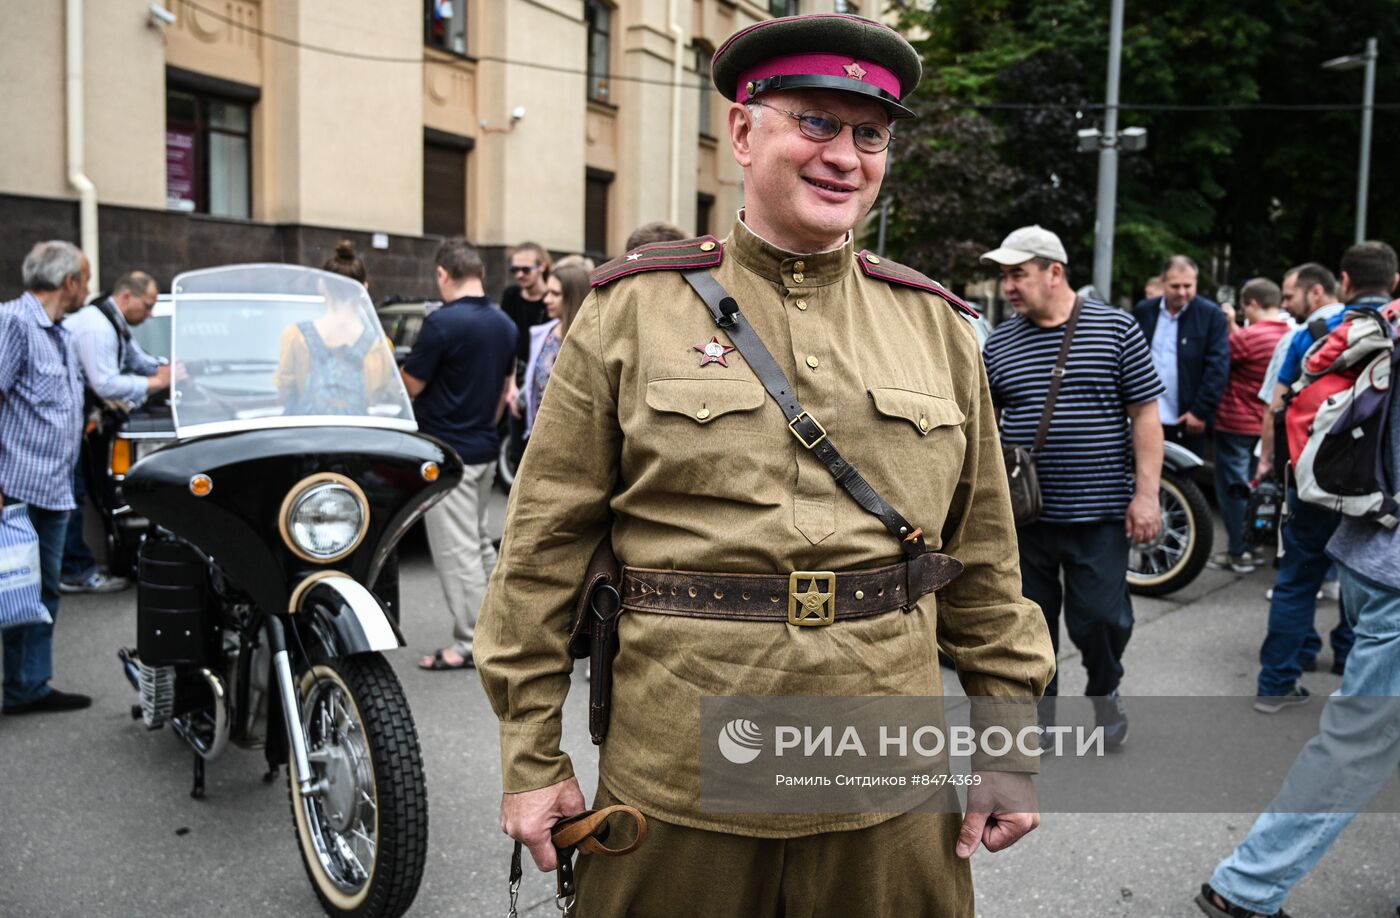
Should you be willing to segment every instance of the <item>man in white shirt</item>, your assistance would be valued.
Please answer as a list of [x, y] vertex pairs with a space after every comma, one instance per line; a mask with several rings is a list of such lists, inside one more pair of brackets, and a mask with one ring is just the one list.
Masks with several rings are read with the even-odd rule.
[[[108, 297], [85, 306], [63, 323], [71, 336], [72, 346], [87, 390], [98, 399], [133, 406], [144, 402], [149, 393], [169, 386], [171, 367], [146, 353], [132, 337], [130, 329], [143, 323], [151, 314], [158, 296], [156, 281], [146, 272], [130, 271], [119, 278]], [[73, 471], [76, 508], [70, 513], [59, 589], [64, 592], [112, 592], [129, 586], [128, 580], [102, 572], [83, 539], [82, 508], [87, 491], [82, 460]]]

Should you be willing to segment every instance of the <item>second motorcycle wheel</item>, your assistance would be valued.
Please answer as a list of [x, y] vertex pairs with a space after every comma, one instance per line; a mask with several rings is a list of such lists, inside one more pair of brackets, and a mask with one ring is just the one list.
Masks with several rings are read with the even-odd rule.
[[289, 767], [289, 793], [304, 865], [317, 895], [329, 915], [398, 918], [409, 908], [419, 888], [426, 860], [427, 802], [420, 747], [403, 690], [387, 661], [377, 652], [316, 664], [299, 679], [300, 701], [315, 794], [301, 798]]
[[1160, 489], [1162, 529], [1152, 542], [1130, 546], [1128, 580], [1130, 591], [1140, 595], [1155, 596], [1166, 595], [1184, 587], [1196, 578], [1209, 559], [1213, 545], [1214, 528], [1209, 504], [1197, 485], [1188, 479], [1171, 472], [1163, 471]]

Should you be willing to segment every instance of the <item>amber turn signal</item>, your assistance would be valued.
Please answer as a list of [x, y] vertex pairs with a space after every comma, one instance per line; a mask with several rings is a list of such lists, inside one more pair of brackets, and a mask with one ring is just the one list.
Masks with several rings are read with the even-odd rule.
[[189, 488], [192, 494], [198, 497], [203, 497], [209, 495], [212, 491], [213, 483], [210, 477], [201, 473], [191, 477], [189, 481]]
[[439, 477], [440, 473], [440, 469], [437, 463], [429, 461], [423, 463], [420, 468], [420, 474], [423, 479], [428, 482], [435, 482]]
[[112, 475], [124, 476], [129, 470], [132, 464], [132, 448], [130, 440], [118, 438], [112, 444], [110, 467], [110, 471]]

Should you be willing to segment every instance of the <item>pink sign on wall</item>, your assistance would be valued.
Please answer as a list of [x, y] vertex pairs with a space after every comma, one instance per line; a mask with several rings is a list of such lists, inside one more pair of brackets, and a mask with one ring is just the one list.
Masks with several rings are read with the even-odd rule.
[[174, 130], [168, 129], [166, 133], [166, 164], [167, 208], [191, 211], [196, 207], [195, 183], [196, 169], [194, 132], [189, 130]]

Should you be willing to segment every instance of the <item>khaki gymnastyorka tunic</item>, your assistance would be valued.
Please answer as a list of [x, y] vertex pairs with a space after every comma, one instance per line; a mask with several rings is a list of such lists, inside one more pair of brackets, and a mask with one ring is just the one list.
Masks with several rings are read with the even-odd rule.
[[[952, 654], [969, 695], [1037, 697], [1053, 672], [1053, 656], [1042, 614], [1021, 596], [1015, 536], [988, 388], [972, 327], [947, 302], [925, 292], [863, 275], [851, 244], [817, 255], [791, 255], [763, 241], [739, 222], [714, 273], [847, 459], [926, 536], [929, 548], [958, 557], [967, 569], [952, 585], [919, 600], [915, 611], [844, 621], [817, 628], [627, 612], [620, 617], [610, 731], [600, 753], [600, 780], [621, 800], [678, 825], [756, 836], [787, 837], [874, 825], [889, 814], [743, 815], [699, 811], [700, 698], [709, 695], [942, 695], [937, 645]], [[478, 624], [475, 653], [484, 686], [499, 718], [505, 792], [521, 792], [557, 783], [573, 774], [570, 759], [560, 750], [561, 710], [573, 664], [565, 648], [571, 615], [587, 562], [611, 521], [614, 549], [624, 564], [643, 568], [745, 573], [864, 569], [899, 560], [898, 542], [876, 517], [863, 510], [789, 431], [784, 417], [737, 350], [705, 366], [695, 346], [727, 339], [679, 271], [657, 269], [598, 287], [586, 298], [564, 341], [512, 493], [500, 556]]]

